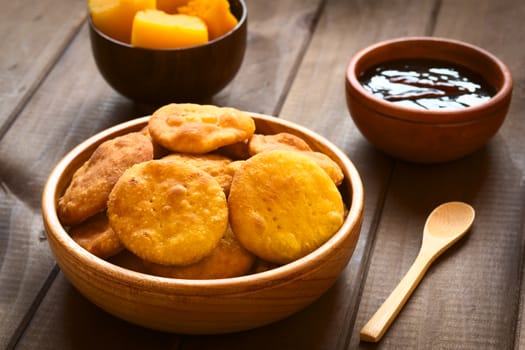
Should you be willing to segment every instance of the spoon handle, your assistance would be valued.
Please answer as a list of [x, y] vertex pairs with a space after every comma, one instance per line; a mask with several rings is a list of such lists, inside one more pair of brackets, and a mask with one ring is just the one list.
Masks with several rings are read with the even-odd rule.
[[372, 317], [360, 331], [360, 339], [364, 341], [373, 342], [378, 342], [396, 317], [423, 277], [425, 273], [435, 258], [435, 256], [426, 250], [422, 249], [419, 253], [411, 267], [397, 286]]

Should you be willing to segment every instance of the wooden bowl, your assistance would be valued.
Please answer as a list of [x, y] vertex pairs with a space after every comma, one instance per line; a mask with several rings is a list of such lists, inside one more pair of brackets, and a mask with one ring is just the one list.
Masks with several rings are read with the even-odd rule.
[[[512, 91], [512, 79], [508, 68], [496, 57], [483, 49], [459, 41], [441, 38], [423, 37], [408, 37], [381, 42], [361, 50], [351, 58], [346, 71], [346, 99], [350, 114], [355, 124], [368, 141], [387, 154], [403, 160], [421, 163], [435, 163], [448, 161], [460, 158], [482, 147], [497, 131], [502, 124], [509, 108]], [[488, 100], [478, 105], [456, 110], [423, 110], [402, 106], [386, 101], [366, 90], [359, 80], [360, 76], [370, 68], [389, 61], [405, 59], [431, 59], [449, 62], [455, 65], [462, 66], [482, 76], [487, 83], [495, 89], [496, 93]]]
[[236, 75], [242, 63], [247, 43], [247, 8], [244, 0], [230, 0], [230, 9], [239, 22], [235, 28], [225, 35], [202, 45], [192, 47], [175, 49], [149, 49], [135, 47], [109, 37], [98, 30], [89, 17], [90, 38], [92, 50], [97, 67], [104, 78], [117, 92], [135, 101], [157, 105], [173, 102], [187, 102], [201, 100], [212, 96], [225, 87]]
[[328, 155], [342, 167], [345, 179], [339, 188], [348, 209], [348, 214], [341, 228], [322, 246], [308, 255], [291, 263], [264, 272], [233, 278], [206, 280], [190, 280], [159, 277], [127, 269], [94, 256], [74, 242], [56, 216], [56, 203], [68, 184], [74, 171], [87, 159], [97, 146], [104, 141], [127, 132], [139, 130], [147, 124], [148, 117], [133, 120], [113, 127], [97, 134], [83, 142], [63, 158], [52, 171], [45, 186], [42, 199], [43, 218], [50, 247], [61, 269], [67, 278], [84, 296], [103, 309], [120, 318], [145, 327], [164, 331], [194, 334], [208, 334], [240, 331], [265, 325], [284, 318], [304, 308], [318, 298], [333, 285], [353, 254], [360, 230], [363, 212], [363, 186], [357, 170], [344, 153], [324, 138], [302, 127], [283, 120], [267, 116], [253, 114], [258, 133], [271, 134], [286, 131], [302, 137], [315, 149]]

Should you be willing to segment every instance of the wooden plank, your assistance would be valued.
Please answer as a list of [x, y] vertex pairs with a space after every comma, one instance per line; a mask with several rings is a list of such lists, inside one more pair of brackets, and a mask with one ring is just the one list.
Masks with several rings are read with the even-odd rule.
[[80, 0], [70, 1], [51, 0], [39, 1], [17, 1], [1, 0], [0, 5], [2, 9], [0, 13], [0, 45], [2, 52], [0, 59], [0, 135], [21, 109], [38, 85], [61, 54], [63, 50], [82, 23], [86, 15], [86, 3]]
[[[1, 214], [0, 223], [6, 223], [1, 235], [13, 249], [6, 250], [4, 260], [9, 262], [9, 271], [2, 271], [6, 276], [5, 288], [8, 292], [5, 301], [7, 317], [1, 330], [5, 345], [15, 328], [22, 323], [21, 332], [25, 326], [21, 320], [26, 314], [28, 318], [34, 317], [20, 339], [10, 340], [22, 348], [68, 348], [78, 337], [82, 326], [90, 325], [90, 334], [102, 334], [101, 342], [129, 344], [129, 348], [140, 348], [153, 333], [137, 332], [136, 328], [123, 326], [122, 322], [102, 316], [96, 307], [79, 296], [66, 297], [71, 294], [69, 284], [59, 273], [45, 297], [31, 305], [49, 275], [53, 281], [54, 262], [45, 241], [38, 241], [42, 228], [39, 210], [39, 199], [34, 193], [40, 193], [47, 176], [56, 162], [77, 143], [101, 129], [133, 117], [152, 113], [153, 107], [135, 104], [114, 92], [101, 78], [91, 56], [87, 27], [84, 27], [17, 118], [0, 142], [0, 175], [6, 192], [0, 192], [0, 202], [5, 209]], [[298, 3], [292, 0], [287, 0], [271, 6], [259, 1], [247, 1], [250, 14], [248, 51], [241, 72], [228, 88], [208, 102], [220, 105], [228, 105], [259, 112], [272, 112], [279, 103], [303, 47], [310, 35], [310, 26], [320, 4], [319, 0]], [[169, 348], [178, 342], [179, 337], [175, 335], [160, 341], [158, 346]], [[276, 36], [276, 20], [287, 23], [285, 35]], [[86, 319], [72, 325], [70, 314], [78, 311]], [[19, 208], [27, 208], [23, 215], [18, 214]], [[278, 77], [271, 78], [278, 70]], [[27, 140], [22, 145], [19, 140]], [[104, 322], [96, 322], [100, 317]]]
[[[371, 264], [362, 298], [355, 333], [359, 330], [396, 285], [412, 263], [419, 249], [424, 221], [432, 208], [441, 203], [452, 200], [462, 200], [472, 204], [477, 211], [476, 222], [468, 237], [438, 259], [381, 342], [381, 348], [403, 347], [410, 348], [429, 348], [438, 344], [448, 347], [460, 344], [466, 348], [508, 348], [512, 339], [512, 332], [515, 319], [509, 313], [517, 308], [516, 287], [521, 248], [518, 241], [521, 221], [517, 204], [523, 199], [523, 192], [509, 188], [508, 183], [518, 180], [516, 171], [507, 177], [501, 176], [499, 154], [482, 151], [468, 159], [445, 165], [420, 167], [409, 164], [397, 164], [377, 235]], [[485, 174], [481, 181], [472, 181], [476, 174]]]
[[[91, 56], [87, 27], [84, 27], [79, 37], [71, 44], [58, 66], [54, 68], [0, 142], [0, 176], [4, 191], [0, 193], [0, 218], [2, 234], [6, 247], [0, 276], [4, 292], [1, 296], [3, 305], [0, 332], [1, 344], [10, 346], [16, 343], [26, 326], [25, 322], [32, 316], [41, 301], [41, 294], [46, 292], [49, 287], [46, 283], [52, 274], [55, 263], [45, 240], [41, 219], [39, 195], [52, 168], [64, 154], [83, 139], [102, 129], [135, 116], [150, 112], [147, 107], [139, 106], [120, 96], [109, 87], [98, 73]], [[52, 300], [52, 305], [59, 305], [54, 311], [58, 311], [60, 316], [69, 305]], [[37, 329], [47, 331], [51, 334], [66, 326], [56, 327], [52, 324], [47, 324], [48, 328], [42, 327]], [[40, 343], [28, 343], [29, 348], [40, 347]], [[67, 283], [59, 281], [61, 288], [68, 287]], [[51, 348], [62, 348], [61, 344], [55, 345]]]
[[[514, 7], [515, 2], [466, 2], [444, 2], [441, 10], [449, 19], [438, 18], [436, 33], [472, 39], [495, 50], [509, 63], [519, 83], [508, 120], [499, 134], [486, 149], [464, 160], [441, 166], [417, 166], [391, 162], [365, 143], [347, 118], [343, 102], [325, 90], [324, 79], [309, 81], [308, 76], [334, 75], [338, 60], [333, 60], [333, 50], [326, 50], [326, 57], [308, 52], [282, 110], [284, 116], [319, 131], [335, 142], [351, 156], [363, 176], [367, 197], [365, 224], [356, 256], [338, 284], [316, 303], [298, 315], [267, 328], [235, 335], [184, 338], [182, 345], [178, 337], [138, 330], [106, 315], [77, 294], [59, 274], [19, 344], [21, 348], [65, 348], [87, 344], [94, 345], [81, 330], [86, 327], [94, 334], [102, 334], [102, 340], [118, 346], [119, 342], [140, 349], [150, 336], [158, 348], [195, 348], [290, 347], [315, 348], [325, 344], [334, 346], [327, 348], [368, 347], [356, 341], [355, 333], [350, 344], [345, 343], [345, 332], [352, 328], [356, 303], [355, 275], [362, 274], [382, 206], [381, 199], [389, 178], [388, 173], [394, 171], [382, 219], [379, 223], [374, 253], [355, 331], [377, 307], [411, 262], [417, 251], [424, 218], [435, 204], [452, 198], [472, 201], [478, 211], [476, 225], [468, 238], [440, 259], [414, 295], [398, 322], [379, 347], [420, 348], [438, 347], [463, 348], [507, 348], [512, 347], [519, 299], [523, 244], [523, 156], [515, 150], [522, 148], [523, 75], [519, 70], [524, 60], [519, 45], [500, 44], [508, 38], [487, 32], [494, 27], [506, 28], [507, 22], [520, 23], [523, 4], [494, 17], [488, 12], [500, 6]], [[39, 241], [41, 230], [37, 196], [52, 166], [68, 149], [93, 132], [134, 115], [148, 113], [148, 107], [137, 106], [114, 93], [98, 76], [90, 57], [85, 29], [15, 122], [0, 144], [0, 177], [2, 184], [0, 195], [1, 293], [0, 335], [9, 336], [38, 299], [38, 289], [54, 277], [52, 260], [45, 242]], [[348, 15], [348, 27], [359, 30], [349, 45], [351, 49], [391, 36], [427, 33], [430, 7], [409, 2], [344, 3], [327, 1], [326, 13]], [[258, 55], [247, 56], [246, 69], [231, 86], [212, 101], [267, 113], [278, 111], [282, 99], [302, 45], [298, 45], [282, 62], [287, 62], [286, 78], [265, 81], [270, 87], [242, 81], [264, 76], [248, 62], [267, 63]], [[340, 32], [322, 17], [311, 46], [322, 47], [322, 39], [317, 37], [322, 31], [351, 40], [350, 31]], [[407, 29], [403, 15], [415, 14], [424, 7], [424, 15]], [[517, 30], [510, 38], [518, 42], [523, 33]], [[450, 292], [444, 292], [448, 282], [456, 287]], [[286, 45], [272, 46], [274, 55]], [[261, 15], [273, 11], [261, 5]], [[335, 127], [326, 125], [328, 118], [333, 118]], [[433, 321], [424, 321], [427, 314], [434, 314]], [[320, 68], [311, 72], [318, 58]], [[273, 72], [275, 68], [268, 64], [263, 67]], [[390, 6], [401, 8], [397, 14]]]
[[[312, 305], [298, 314], [278, 323], [259, 329], [232, 335], [201, 337], [192, 337], [184, 341], [184, 349], [243, 349], [247, 348], [256, 349], [345, 349], [354, 324], [360, 293], [360, 281], [364, 272], [377, 218], [380, 214], [384, 192], [388, 183], [392, 165], [391, 161], [368, 145], [353, 126], [346, 108], [344, 93], [344, 72], [351, 55], [361, 48], [376, 41], [408, 33], [413, 35], [425, 33], [428, 18], [432, 16], [434, 6], [432, 2], [411, 1], [378, 1], [370, 2], [335, 0], [326, 3], [310, 43], [279, 114], [284, 118], [315, 130], [339, 146], [355, 163], [363, 178], [366, 193], [365, 218], [360, 239], [352, 260], [340, 279], [327, 293]], [[399, 23], [410, 23], [410, 26], [399, 26]], [[417, 14], [418, 21], [410, 20]]]
[[350, 348], [370, 348], [357, 340], [359, 330], [385, 299], [411, 265], [419, 249], [424, 221], [434, 206], [449, 200], [463, 200], [472, 204], [477, 212], [476, 221], [468, 237], [438, 259], [383, 339], [375, 348], [403, 348], [508, 349], [515, 348], [516, 323], [523, 311], [520, 301], [523, 259], [523, 218], [525, 193], [523, 187], [524, 154], [514, 150], [523, 148], [523, 117], [524, 97], [519, 87], [524, 78], [522, 69], [525, 53], [517, 43], [524, 34], [523, 30], [510, 23], [518, 23], [525, 13], [525, 4], [514, 1], [443, 1], [437, 19], [433, 35], [456, 38], [484, 47], [503, 59], [509, 66], [518, 85], [507, 120], [497, 136], [484, 148], [469, 157], [452, 163], [430, 166], [421, 166], [399, 162], [396, 166], [378, 230], [375, 245]]
[[[49, 88], [49, 83], [43, 85], [32, 98], [32, 103], [28, 105], [11, 126], [0, 142], [0, 176], [2, 188], [0, 195], [0, 216], [2, 244], [2, 268], [0, 276], [3, 291], [0, 296], [3, 306], [1, 312], [0, 342], [3, 346], [15, 340], [23, 329], [26, 318], [30, 316], [39, 300], [39, 292], [44, 286], [54, 266], [54, 260], [45, 241], [40, 212], [40, 194], [46, 179], [53, 166], [66, 151], [81, 140], [82, 134], [86, 135], [94, 132], [101, 126], [111, 123], [111, 118], [101, 119], [98, 124], [91, 119], [91, 115], [102, 108], [94, 98], [100, 93], [111, 95], [111, 91], [91, 69], [79, 69], [72, 71], [61, 65], [62, 69], [54, 70], [46, 81], [55, 84], [66, 76], [70, 76], [72, 81], [58, 89]], [[81, 57], [90, 57], [89, 46], [77, 51]], [[83, 97], [74, 101], [65, 99], [72, 91]], [[90, 66], [94, 63], [84, 59], [82, 64]]]
[[17, 345], [17, 349], [96, 349], [100, 348], [123, 349], [177, 349], [178, 339], [170, 334], [154, 331], [128, 323], [112, 316], [100, 309], [94, 306], [66, 281], [64, 275], [60, 272], [54, 286], [61, 285], [60, 289], [55, 287], [47, 293], [42, 305], [32, 321], [33, 324], [37, 324], [45, 330], [38, 332], [30, 331], [20, 341]]
[[[76, 54], [76, 62], [60, 57], [60, 64], [47, 75], [42, 83], [35, 81], [36, 91], [31, 91], [30, 103], [24, 106], [12, 121], [5, 125], [0, 143], [0, 186], [0, 236], [2, 259], [0, 282], [2, 286], [0, 316], [0, 347], [10, 347], [16, 343], [55, 276], [53, 270], [55, 263], [45, 239], [40, 212], [40, 194], [48, 175], [58, 160], [70, 149], [86, 137], [102, 129], [148, 111], [146, 107], [137, 106], [112, 91], [97, 72], [91, 53], [87, 30], [84, 26], [82, 33], [83, 42], [78, 45], [78, 39], [67, 51], [65, 56]], [[62, 16], [69, 11], [58, 4], [51, 13]], [[37, 31], [40, 26], [28, 23], [26, 31]], [[85, 17], [85, 2], [78, 5]], [[25, 92], [20, 92], [20, 101], [26, 102]], [[54, 22], [61, 22], [56, 18], [51, 17]], [[44, 77], [31, 76], [37, 80]], [[48, 28], [48, 32], [55, 32]]]
[[[60, 55], [70, 39], [76, 33], [86, 14], [84, 1], [59, 1], [51, 0], [38, 2], [16, 1], [2, 1], [2, 11], [0, 15], [0, 46], [3, 50], [0, 59], [0, 137], [3, 135], [20, 110]], [[9, 342], [12, 334], [16, 334], [20, 324], [24, 323], [26, 312], [40, 289], [46, 283], [49, 271], [37, 261], [31, 259], [37, 256], [48, 256], [48, 250], [44, 243], [39, 216], [34, 215], [39, 206], [39, 200], [30, 189], [26, 191], [19, 191], [23, 185], [38, 180], [32, 169], [20, 179], [19, 186], [10, 186], [12, 171], [20, 165], [21, 157], [12, 164], [1, 156], [0, 182], [0, 240], [1, 264], [0, 283], [2, 290], [0, 297], [0, 347], [6, 346]], [[37, 153], [38, 147], [25, 149], [25, 143], [19, 142], [15, 147], [2, 148], [2, 154], [5, 150], [12, 155], [19, 155], [18, 151]], [[23, 298], [27, 294], [31, 294], [32, 298]], [[29, 166], [37, 166], [39, 163], [30, 163]], [[55, 11], [48, 11], [51, 7]], [[26, 277], [31, 273], [31, 278]]]
[[[0, 222], [6, 226], [1, 228], [6, 248], [0, 277], [3, 285], [2, 301], [5, 306], [2, 310], [1, 342], [10, 346], [16, 343], [26, 325], [25, 321], [32, 316], [40, 302], [41, 293], [45, 293], [48, 287], [45, 283], [56, 265], [42, 233], [39, 197], [47, 177], [55, 163], [72, 147], [91, 134], [136, 115], [143, 115], [145, 107], [137, 106], [111, 90], [98, 73], [91, 57], [87, 27], [83, 27], [79, 41], [75, 40], [57, 67], [52, 71], [0, 142], [0, 176], [4, 192], [0, 192]], [[53, 334], [66, 326], [47, 325], [37, 329]], [[56, 310], [61, 316], [64, 309], [72, 306], [58, 303]], [[28, 343], [29, 348], [40, 347], [40, 343]], [[65, 289], [68, 285], [59, 279], [60, 286]], [[54, 344], [53, 348], [63, 348], [62, 344]]]
[[244, 110], [277, 116], [283, 100], [294, 77], [298, 63], [302, 57], [303, 51], [310, 39], [312, 28], [316, 20], [322, 4], [323, 0], [281, 1], [269, 3], [253, 0], [247, 0], [248, 12], [248, 47], [243, 64], [237, 76], [230, 85], [213, 98], [212, 102], [218, 105], [232, 106]]
[[[523, 89], [525, 78], [523, 67], [525, 60], [525, 52], [520, 44], [524, 34], [524, 27], [515, 25], [522, 21], [525, 15], [525, 5], [520, 1], [482, 2], [467, 1], [461, 3], [462, 12], [472, 11], [472, 7], [479, 7], [467, 21], [453, 21], [450, 16], [451, 6], [443, 6], [443, 17], [449, 19], [436, 29], [439, 33], [444, 32], [451, 37], [459, 38], [481, 46], [495, 54], [509, 66], [514, 79], [514, 93], [509, 115], [496, 139], [502, 149], [497, 155], [503, 164], [497, 175], [508, 182], [502, 190], [511, 192], [516, 191], [515, 201], [499, 201], [500, 211], [491, 214], [491, 218], [495, 220], [494, 231], [508, 244], [516, 244], [513, 250], [517, 256], [504, 258], [506, 252], [492, 254], [491, 260], [495, 263], [502, 258], [506, 264], [500, 268], [504, 271], [509, 270], [507, 279], [494, 289], [486, 292], [492, 300], [492, 294], [498, 294], [497, 287], [507, 291], [511, 300], [505, 302], [499, 318], [506, 320], [499, 327], [510, 324], [513, 332], [506, 331], [510, 348], [525, 349], [525, 297], [523, 285], [525, 274], [523, 259], [524, 243], [524, 203], [525, 197], [521, 188], [523, 183], [523, 171], [525, 167], [525, 159], [523, 152], [517, 151], [524, 148], [523, 136], [525, 132], [523, 113], [525, 106], [525, 95]], [[516, 276], [514, 269], [522, 268]], [[496, 344], [493, 348], [504, 348]], [[497, 268], [493, 273], [500, 274]], [[489, 28], [499, 28], [494, 31]], [[484, 332], [484, 327], [479, 332]]]

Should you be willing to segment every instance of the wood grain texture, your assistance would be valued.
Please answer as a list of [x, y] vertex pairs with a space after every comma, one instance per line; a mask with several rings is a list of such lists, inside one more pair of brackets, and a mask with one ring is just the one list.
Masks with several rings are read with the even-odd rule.
[[74, 146], [89, 135], [132, 116], [142, 115], [146, 111], [112, 91], [99, 75], [92, 59], [86, 28], [84, 26], [78, 37], [70, 45], [60, 59], [60, 63], [53, 68], [31, 96], [31, 100], [9, 125], [0, 141], [0, 169], [1, 189], [0, 193], [1, 265], [0, 281], [3, 291], [0, 295], [2, 306], [0, 310], [0, 347], [9, 347], [16, 343], [40, 302], [40, 293], [45, 293], [55, 263], [45, 240], [40, 211], [40, 195], [48, 175], [58, 160]]
[[361, 341], [378, 342], [392, 323], [424, 276], [426, 272], [433, 262], [450, 247], [467, 234], [475, 218], [475, 211], [471, 206], [463, 202], [455, 202], [443, 203], [435, 208], [427, 218], [424, 226], [422, 242], [418, 255], [407, 272], [384, 302], [360, 331], [360, 337]]
[[[269, 114], [277, 114], [317, 131], [338, 145], [359, 168], [365, 187], [365, 215], [362, 233], [352, 260], [335, 286], [310, 307], [285, 320], [260, 329], [222, 336], [183, 336], [155, 332], [133, 326], [108, 315], [79, 295], [58, 271], [43, 236], [40, 212], [40, 193], [51, 168], [68, 150], [95, 132], [122, 121], [150, 113], [153, 107], [135, 104], [116, 93], [101, 78], [92, 59], [86, 26], [73, 38], [86, 13], [84, 1], [47, 0], [34, 3], [1, 0], [4, 10], [0, 16], [1, 44], [5, 54], [0, 56], [0, 331], [0, 348], [93, 348], [105, 343], [112, 348], [203, 349], [369, 349], [525, 349], [524, 246], [525, 156], [523, 151], [525, 130], [525, 53], [523, 49], [525, 2], [517, 0], [383, 0], [373, 1], [351, 0], [264, 1], [248, 0], [249, 14], [248, 50], [239, 74], [227, 88], [207, 102]], [[422, 166], [396, 161], [375, 150], [363, 139], [349, 118], [344, 99], [343, 75], [349, 57], [358, 50], [377, 41], [407, 35], [433, 35], [460, 39], [486, 48], [507, 63], [514, 77], [514, 94], [508, 118], [498, 134], [486, 147], [465, 159], [441, 165]], [[380, 305], [412, 263], [419, 249], [424, 219], [435, 206], [451, 199], [471, 203], [478, 213], [471, 234], [437, 260], [381, 342], [374, 345], [359, 343], [358, 331]], [[19, 13], [25, 8], [27, 18]]]
[[[71, 285], [60, 272], [53, 286], [46, 295], [41, 307], [32, 322], [43, 328], [44, 332], [28, 332], [17, 345], [16, 349], [97, 349], [177, 349], [179, 339], [168, 333], [154, 331], [125, 322], [108, 314], [91, 303], [81, 295]], [[105, 345], [99, 345], [102, 339]]]
[[309, 41], [324, 0], [280, 1], [273, 1], [269, 3], [253, 0], [248, 0], [248, 46], [243, 64], [233, 82], [213, 98], [211, 102], [219, 105], [232, 106], [240, 109], [264, 114], [277, 115], [289, 88], [290, 82], [294, 79], [298, 63], [301, 59], [305, 48]]
[[[36, 298], [41, 287], [46, 284], [53, 262], [43, 237], [40, 221], [38, 196], [34, 196], [36, 182], [41, 181], [45, 175], [35, 175], [34, 170], [45, 163], [38, 163], [39, 145], [35, 147], [19, 141], [28, 138], [22, 134], [15, 144], [1, 144], [0, 149], [0, 240], [0, 284], [2, 288], [0, 295], [0, 347], [8, 346], [13, 334], [18, 336], [26, 319], [27, 313]], [[0, 60], [0, 139], [3, 135], [59, 57], [71, 38], [76, 33], [86, 14], [83, 1], [70, 1], [66, 2], [50, 0], [36, 3], [2, 1], [2, 11], [0, 15], [0, 25], [2, 54]], [[6, 153], [11, 158], [19, 154], [32, 154], [27, 164], [31, 169], [22, 165], [21, 159], [6, 159]], [[24, 132], [32, 136], [39, 131], [29, 128]], [[20, 182], [16, 186], [11, 186], [17, 177]], [[26, 190], [20, 191], [21, 186], [27, 186]], [[56, 11], [47, 11], [51, 7]], [[67, 18], [62, 15], [68, 13]]]
[[2, 8], [0, 15], [0, 45], [2, 52], [0, 59], [0, 135], [17, 114], [59, 57], [66, 46], [77, 31], [86, 15], [85, 4], [80, 0], [65, 1], [55, 0], [48, 0], [35, 2], [29, 1], [15, 1], [1, 0], [0, 4]]
[[[7, 132], [0, 144], [1, 177], [5, 194], [1, 193], [0, 202], [5, 209], [0, 222], [11, 225], [1, 229], [6, 240], [5, 255], [2, 272], [8, 278], [5, 305], [5, 327], [1, 328], [4, 343], [15, 344], [25, 325], [21, 326], [20, 332], [13, 336], [13, 328], [21, 324], [21, 319], [27, 314], [30, 319], [36, 310], [35, 317], [20, 342], [24, 347], [47, 346], [51, 348], [67, 348], [69, 344], [63, 342], [63, 324], [44, 321], [51, 318], [57, 322], [65, 322], [62, 316], [70, 308], [83, 307], [81, 298], [73, 298], [73, 305], [61, 303], [54, 295], [63, 295], [63, 288], [70, 288], [67, 282], [60, 278], [53, 284], [51, 293], [37, 310], [39, 299], [34, 306], [30, 306], [54, 265], [45, 241], [35, 239], [41, 234], [39, 199], [34, 193], [40, 193], [46, 178], [53, 166], [66, 152], [85, 138], [102, 129], [128, 119], [152, 113], [152, 106], [138, 105], [120, 96], [106, 84], [98, 73], [91, 55], [87, 29], [85, 25], [60, 59], [59, 63], [49, 74]], [[283, 1], [273, 6], [267, 6], [262, 2], [248, 1], [249, 11], [254, 13], [249, 16], [249, 46], [242, 70], [228, 88], [209, 102], [220, 105], [231, 105], [244, 109], [256, 111], [273, 111], [280, 101], [296, 63], [300, 56], [303, 43], [309, 39], [311, 25], [319, 6], [320, 1], [310, 1], [300, 4], [294, 1]], [[25, 205], [23, 198], [31, 202], [30, 214], [14, 216], [12, 207]], [[132, 332], [119, 335], [137, 340], [129, 342], [140, 348], [142, 336], [140, 332]], [[278, 29], [276, 23], [286, 22], [285, 35], [275, 36]], [[94, 333], [106, 325], [94, 322]], [[29, 251], [16, 255], [21, 246], [27, 246]], [[22, 267], [30, 260], [35, 266]], [[20, 148], [20, 139], [29, 140]], [[39, 342], [45, 337], [54, 341]], [[37, 228], [29, 231], [28, 226]], [[74, 304], [80, 299], [80, 305]]]
[[[523, 188], [523, 156], [510, 150], [519, 147], [517, 133], [523, 130], [523, 87], [523, 72], [518, 69], [522, 63], [525, 52], [509, 42], [518, 42], [523, 33], [521, 28], [503, 29], [523, 14], [523, 5], [510, 1], [442, 2], [432, 35], [456, 38], [484, 47], [504, 60], [509, 66], [517, 84], [508, 118], [499, 133], [484, 149], [460, 161], [436, 166], [425, 167], [402, 163], [397, 163], [379, 228], [354, 333], [359, 328], [387, 296], [413, 260], [421, 240], [421, 230], [426, 213], [435, 205], [448, 200], [458, 199], [470, 202], [476, 210], [477, 216], [471, 232], [467, 238], [438, 259], [381, 342], [373, 348], [400, 348], [511, 349], [517, 346], [515, 324], [519, 317], [523, 251], [523, 210], [525, 194]], [[371, 345], [359, 344], [354, 336], [350, 348], [369, 348]]]

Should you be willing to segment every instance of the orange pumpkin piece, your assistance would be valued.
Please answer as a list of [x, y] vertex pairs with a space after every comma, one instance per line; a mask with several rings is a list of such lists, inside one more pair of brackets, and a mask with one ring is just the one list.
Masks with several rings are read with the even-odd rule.
[[208, 33], [205, 23], [197, 17], [180, 14], [168, 14], [162, 11], [156, 10], [146, 10], [137, 13], [133, 23], [131, 44], [138, 47], [151, 48], [179, 48], [193, 46], [203, 44], [208, 41]]
[[208, 27], [209, 39], [212, 40], [221, 36], [229, 32], [236, 26], [238, 22], [231, 12], [229, 2], [226, 0], [190, 0], [186, 6], [182, 6], [178, 8], [178, 13], [196, 16], [202, 19]]
[[114, 39], [127, 43], [131, 42], [131, 34], [133, 19], [136, 13], [141, 10], [156, 8], [156, 0], [88, 0], [88, 6], [93, 23], [97, 29]]

